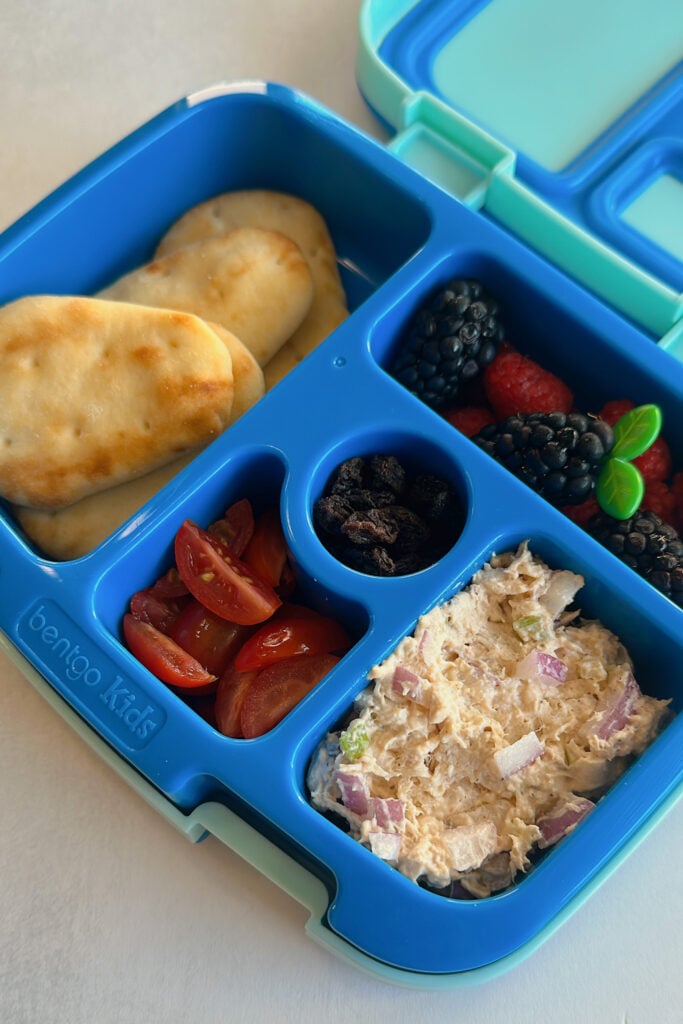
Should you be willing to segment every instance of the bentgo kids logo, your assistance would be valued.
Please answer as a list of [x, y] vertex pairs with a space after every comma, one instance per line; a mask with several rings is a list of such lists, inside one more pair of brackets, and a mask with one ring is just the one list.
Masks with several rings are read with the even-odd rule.
[[164, 724], [165, 714], [148, 696], [143, 689], [122, 676], [116, 669], [88, 640], [73, 623], [52, 602], [42, 602], [25, 615], [19, 625], [19, 633], [42, 663], [60, 679], [68, 682], [74, 695], [89, 707], [96, 716], [105, 720], [108, 727], [116, 732], [127, 746], [137, 748], [143, 747]]

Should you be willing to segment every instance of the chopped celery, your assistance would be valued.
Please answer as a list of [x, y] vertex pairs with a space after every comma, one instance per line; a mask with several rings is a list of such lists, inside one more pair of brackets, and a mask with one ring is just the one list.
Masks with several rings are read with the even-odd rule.
[[360, 757], [366, 749], [369, 743], [369, 739], [364, 724], [360, 719], [356, 719], [340, 736], [340, 746], [344, 754], [349, 758], [354, 760]]

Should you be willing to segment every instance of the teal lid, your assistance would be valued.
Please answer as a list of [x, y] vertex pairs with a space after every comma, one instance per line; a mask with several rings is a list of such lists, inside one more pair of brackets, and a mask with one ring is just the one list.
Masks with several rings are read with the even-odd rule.
[[661, 346], [683, 359], [683, 5], [666, 0], [651, 0], [646, 9], [640, 0], [576, 0], [571, 5], [542, 0], [364, 0], [360, 14], [359, 85], [368, 103], [391, 132], [390, 149], [468, 205], [499, 222], [654, 336]]

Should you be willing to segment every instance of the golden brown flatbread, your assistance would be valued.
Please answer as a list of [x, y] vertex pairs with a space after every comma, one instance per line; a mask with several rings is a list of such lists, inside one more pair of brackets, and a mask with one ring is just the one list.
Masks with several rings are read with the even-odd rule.
[[[191, 462], [201, 449], [195, 449], [145, 475], [91, 495], [65, 508], [54, 510], [40, 510], [15, 507], [13, 513], [29, 539], [48, 557], [58, 560], [78, 558], [91, 551], [138, 510], [187, 465]], [[264, 392], [263, 372], [249, 352], [234, 335], [217, 325], [211, 325], [231, 353], [234, 378], [234, 396], [229, 426], [233, 423], [261, 398]]]
[[12, 506], [12, 512], [30, 541], [36, 545], [44, 555], [55, 560], [66, 560], [81, 557], [92, 550], [139, 509], [192, 460], [198, 451], [192, 451], [140, 477], [90, 495], [67, 507], [53, 510]]
[[102, 298], [187, 311], [224, 326], [243, 342], [261, 366], [265, 366], [299, 326], [310, 309], [313, 293], [313, 283], [308, 265], [299, 247], [283, 234], [254, 227], [246, 227], [188, 245], [129, 273], [98, 294]]
[[87, 495], [141, 475], [218, 436], [231, 420], [234, 395], [233, 367], [229, 348], [203, 320], [186, 313], [74, 296], [28, 296], [0, 308], [0, 371], [2, 378], [2, 401], [0, 405], [0, 494], [12, 504], [51, 509], [72, 504]]
[[313, 282], [313, 297], [309, 312], [301, 324], [265, 366], [266, 386], [268, 390], [292, 369], [341, 323], [348, 314], [347, 302], [339, 272], [336, 251], [324, 218], [312, 205], [293, 195], [267, 190], [239, 190], [220, 195], [192, 208], [172, 226], [162, 239], [157, 249], [156, 258], [163, 257], [201, 240], [222, 235], [240, 227], [259, 227], [280, 232], [295, 242], [308, 262]]

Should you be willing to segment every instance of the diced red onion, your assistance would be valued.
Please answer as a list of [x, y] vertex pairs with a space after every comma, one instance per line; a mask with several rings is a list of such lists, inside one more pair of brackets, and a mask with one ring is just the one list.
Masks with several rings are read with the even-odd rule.
[[369, 839], [371, 851], [385, 861], [397, 861], [399, 856], [401, 845], [401, 836], [396, 833], [391, 833], [375, 831], [369, 833]]
[[365, 780], [361, 775], [337, 771], [335, 775], [335, 779], [341, 791], [342, 801], [346, 808], [362, 817], [366, 816], [368, 812], [368, 804], [369, 796]]
[[568, 672], [567, 665], [555, 656], [539, 650], [533, 650], [515, 666], [515, 674], [521, 678], [525, 678], [533, 681], [547, 683], [562, 683], [566, 681]]
[[399, 664], [394, 671], [392, 679], [392, 689], [396, 692], [412, 700], [419, 700], [422, 689], [422, 682], [418, 676], [410, 670]]
[[536, 823], [541, 832], [541, 837], [538, 841], [538, 846], [543, 849], [553, 845], [566, 836], [595, 806], [594, 802], [586, 798], [580, 797], [572, 797], [571, 799], [556, 806], [551, 813], [540, 819]]
[[381, 828], [387, 828], [391, 826], [396, 826], [401, 827], [404, 822], [404, 808], [403, 801], [393, 798], [383, 798], [371, 797], [368, 801], [367, 817], [372, 819]]
[[426, 643], [430, 632], [426, 629], [424, 629], [421, 634], [420, 638], [418, 642], [418, 652], [422, 653], [424, 646]]
[[533, 731], [531, 731], [512, 744], [494, 753], [494, 759], [503, 780], [531, 764], [544, 753], [544, 746]]
[[633, 675], [630, 671], [626, 678], [623, 689], [613, 702], [605, 708], [602, 714], [595, 734], [602, 739], [606, 739], [622, 729], [627, 725], [637, 699], [640, 694], [640, 689]]

